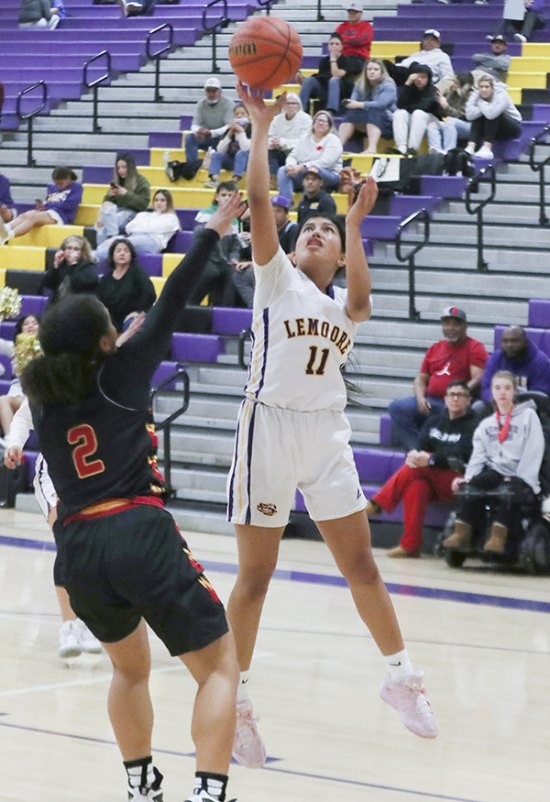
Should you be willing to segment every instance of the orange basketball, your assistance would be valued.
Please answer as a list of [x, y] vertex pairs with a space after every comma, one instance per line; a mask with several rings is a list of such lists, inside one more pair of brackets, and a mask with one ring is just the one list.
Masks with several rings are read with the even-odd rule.
[[240, 80], [252, 88], [271, 89], [292, 80], [302, 61], [303, 49], [299, 36], [295, 29], [284, 20], [268, 16], [250, 18], [239, 26], [232, 37], [229, 48], [229, 58], [232, 69]]

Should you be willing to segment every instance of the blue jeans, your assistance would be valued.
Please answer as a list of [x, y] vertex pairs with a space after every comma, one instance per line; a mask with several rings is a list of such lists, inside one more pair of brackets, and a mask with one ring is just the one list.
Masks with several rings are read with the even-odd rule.
[[124, 208], [119, 208], [114, 204], [108, 203], [101, 206], [98, 222], [103, 225], [96, 227], [97, 237], [97, 246], [101, 245], [106, 240], [115, 237], [120, 234], [124, 234], [126, 224], [138, 214], [135, 210]]
[[325, 108], [329, 110], [338, 111], [340, 106], [340, 79], [332, 77], [329, 79], [328, 86], [322, 83], [314, 76], [308, 76], [304, 81], [300, 90], [300, 98], [304, 111], [309, 112], [310, 99], [315, 98], [319, 99], [321, 103], [321, 108]]
[[248, 160], [248, 151], [244, 151], [240, 150], [233, 156], [226, 153], [222, 154], [216, 151], [211, 156], [209, 171], [209, 176], [219, 176], [221, 169], [232, 170], [235, 177], [238, 178], [242, 177], [246, 171]]
[[198, 140], [194, 133], [190, 133], [185, 136], [185, 157], [187, 162], [198, 160], [198, 152], [199, 148], [205, 151], [207, 151], [209, 147], [216, 148], [220, 140], [220, 137], [210, 137]]
[[[277, 172], [278, 188], [279, 194], [287, 198], [291, 201], [294, 191], [301, 190], [303, 186], [303, 173], [292, 176], [287, 174], [286, 166], [282, 166]], [[323, 179], [324, 188], [329, 192], [338, 188], [340, 178], [338, 172], [326, 169], [327, 168], [318, 167], [320, 174]]]
[[392, 420], [392, 445], [401, 446], [408, 452], [418, 446], [418, 436], [421, 428], [428, 418], [443, 411], [445, 407], [443, 399], [427, 396], [431, 408], [430, 414], [426, 416], [418, 411], [416, 396], [393, 400], [388, 407], [388, 411]]

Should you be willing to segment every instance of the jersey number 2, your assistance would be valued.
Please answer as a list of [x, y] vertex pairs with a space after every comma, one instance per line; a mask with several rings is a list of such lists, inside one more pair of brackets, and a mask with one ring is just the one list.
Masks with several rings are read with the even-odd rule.
[[67, 437], [68, 443], [75, 446], [72, 455], [73, 462], [78, 476], [81, 479], [87, 478], [96, 475], [105, 471], [105, 466], [102, 460], [98, 459], [93, 460], [89, 459], [96, 453], [98, 446], [95, 430], [89, 424], [82, 424], [69, 430]]
[[320, 357], [316, 366], [318, 349], [316, 346], [310, 346], [310, 357], [306, 369], [306, 375], [323, 375], [328, 357], [329, 353], [329, 349], [324, 349], [320, 350]]

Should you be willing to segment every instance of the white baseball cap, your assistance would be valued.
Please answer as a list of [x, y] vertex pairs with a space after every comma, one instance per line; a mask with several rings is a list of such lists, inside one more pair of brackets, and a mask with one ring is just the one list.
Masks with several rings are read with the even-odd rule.
[[363, 7], [361, 3], [357, 2], [348, 2], [345, 7], [347, 11], [350, 11], [363, 12]]
[[439, 31], [436, 29], [431, 28], [426, 30], [425, 30], [423, 34], [423, 38], [429, 36], [431, 36], [438, 39], [441, 39], [441, 35]]
[[215, 77], [210, 77], [206, 79], [204, 86], [205, 89], [210, 88], [219, 89], [217, 90], [221, 89], [221, 84], [219, 79]]

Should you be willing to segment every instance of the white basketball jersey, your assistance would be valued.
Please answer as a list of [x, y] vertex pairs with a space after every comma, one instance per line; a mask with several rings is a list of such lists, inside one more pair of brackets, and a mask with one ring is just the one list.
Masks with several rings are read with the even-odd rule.
[[253, 345], [248, 379], [245, 389], [247, 397], [267, 405], [308, 412], [324, 409], [343, 410], [346, 405], [346, 390], [341, 371], [353, 344], [357, 326], [346, 314], [347, 291], [336, 287], [328, 294], [322, 293], [307, 276], [293, 266], [285, 253], [280, 249], [267, 265], [255, 266], [256, 284], [253, 312]]

